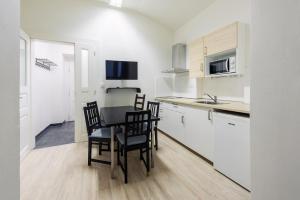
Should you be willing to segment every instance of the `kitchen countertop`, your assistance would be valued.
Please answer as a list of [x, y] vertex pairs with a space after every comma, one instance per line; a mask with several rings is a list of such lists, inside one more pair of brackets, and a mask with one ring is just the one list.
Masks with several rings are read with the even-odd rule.
[[250, 114], [250, 105], [243, 102], [233, 101], [225, 101], [221, 100], [220, 102], [222, 102], [221, 104], [211, 105], [213, 104], [196, 103], [196, 101], [204, 100], [200, 98], [198, 99], [188, 98], [184, 98], [164, 97], [157, 97], [156, 100], [162, 102], [173, 103], [181, 105], [186, 105], [196, 107], [209, 108], [218, 110], [234, 112], [246, 114]]

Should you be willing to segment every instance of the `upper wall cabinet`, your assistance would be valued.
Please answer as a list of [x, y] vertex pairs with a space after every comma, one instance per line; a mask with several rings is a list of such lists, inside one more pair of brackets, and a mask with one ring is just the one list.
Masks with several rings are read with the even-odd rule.
[[204, 52], [205, 56], [208, 56], [216, 54], [227, 51], [228, 50], [236, 49], [238, 46], [238, 24], [237, 22], [232, 24], [218, 30], [204, 37]]
[[[243, 74], [246, 66], [247, 55], [248, 40], [247, 28], [246, 24], [236, 22], [229, 25], [219, 29], [192, 42], [188, 46], [188, 64], [190, 72], [190, 78], [197, 78], [221, 76], [226, 76], [239, 75]], [[229, 56], [234, 56], [236, 59], [236, 72], [232, 73], [216, 75], [210, 75], [210, 69], [209, 65], [210, 61], [219, 60], [225, 58]]]
[[204, 43], [202, 38], [200, 38], [188, 44], [188, 58], [189, 72], [190, 78], [193, 78], [204, 77]]

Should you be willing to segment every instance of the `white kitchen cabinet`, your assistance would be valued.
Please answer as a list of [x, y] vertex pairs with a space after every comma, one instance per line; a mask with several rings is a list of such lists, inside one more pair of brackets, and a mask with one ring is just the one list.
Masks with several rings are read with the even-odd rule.
[[190, 78], [199, 78], [204, 77], [204, 54], [203, 50], [204, 48], [203, 44], [203, 40], [202, 38], [198, 38], [198, 39], [188, 44], [188, 58], [189, 74]]
[[206, 158], [211, 161], [213, 161], [213, 157], [214, 145], [213, 147], [214, 140], [213, 133], [212, 112], [208, 109], [203, 108], [203, 109], [184, 106], [180, 106], [167, 103], [161, 103], [160, 110], [160, 114], [161, 120], [158, 124], [159, 129], [166, 133], [170, 136], [193, 150]]
[[238, 29], [239, 23], [236, 22], [227, 26], [217, 30], [212, 33], [209, 34], [204, 37], [204, 54], [207, 56], [212, 55], [230, 50], [235, 49], [237, 48], [238, 44]]
[[250, 121], [249, 117], [245, 117], [227, 114], [219, 113], [214, 113], [214, 127], [215, 131], [214, 135], [215, 139], [214, 165], [215, 169], [219, 171], [244, 187], [250, 190], [250, 125]]
[[185, 107], [185, 141], [187, 146], [204, 157], [213, 162], [214, 142], [213, 122], [212, 119], [212, 111], [209, 109], [199, 108]]
[[160, 110], [160, 114], [161, 120], [158, 124], [158, 128], [173, 138], [183, 143], [184, 141], [184, 131], [185, 133], [184, 126], [184, 111], [183, 107], [177, 105], [164, 103], [161, 103]]

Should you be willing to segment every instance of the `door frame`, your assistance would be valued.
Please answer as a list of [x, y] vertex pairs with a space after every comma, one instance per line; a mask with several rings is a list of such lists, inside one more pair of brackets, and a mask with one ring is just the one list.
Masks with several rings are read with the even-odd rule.
[[[58, 35], [31, 34], [31, 38], [34, 39], [43, 40], [57, 42], [70, 43], [74, 45], [74, 58], [75, 56], [74, 62], [75, 88], [75, 110], [74, 108], [75, 114], [75, 142], [80, 142], [87, 141], [87, 135], [85, 131], [82, 131], [84, 126], [86, 125], [81, 122], [83, 122], [83, 118], [82, 103], [77, 103], [78, 99], [78, 95], [81, 91], [80, 87], [78, 87], [78, 83], [77, 77], [81, 75], [79, 73], [78, 75], [80, 69], [76, 63], [76, 59], [78, 55], [76, 55], [76, 46], [79, 45], [90, 45], [94, 47], [94, 57], [93, 61], [96, 63], [100, 63], [101, 59], [101, 55], [98, 53], [101, 46], [101, 42], [97, 40], [89, 40], [78, 38], [66, 37]], [[96, 85], [89, 85], [89, 87], [90, 93], [98, 99], [102, 94], [101, 92], [96, 93], [98, 89]], [[97, 75], [95, 74], [90, 74], [90, 77], [94, 79]], [[95, 63], [94, 67], [97, 67]], [[79, 86], [80, 86], [80, 82], [79, 81]], [[100, 70], [96, 70], [97, 72]], [[82, 115], [82, 117], [78, 117]]]
[[[25, 148], [21, 149], [20, 150], [20, 160], [22, 160], [35, 146], [35, 142], [32, 131], [32, 111], [31, 90], [32, 92], [31, 83], [31, 40], [29, 36], [26, 32], [21, 29], [20, 29], [19, 33], [19, 37], [20, 39], [24, 39], [26, 42], [26, 82], [27, 86], [26, 89], [19, 85], [19, 94], [23, 93], [22, 92], [22, 90], [27, 90], [28, 94], [28, 132], [29, 142], [30, 143], [26, 144]], [[20, 75], [19, 78], [20, 80]]]

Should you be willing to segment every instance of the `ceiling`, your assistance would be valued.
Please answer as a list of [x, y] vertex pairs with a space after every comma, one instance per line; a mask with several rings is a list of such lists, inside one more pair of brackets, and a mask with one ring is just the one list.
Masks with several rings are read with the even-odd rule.
[[[123, 0], [123, 7], [136, 11], [155, 20], [168, 27], [174, 30], [178, 29], [180, 27], [190, 19], [206, 8], [216, 0]], [[109, 2], [109, 0], [101, 0], [99, 1]]]

